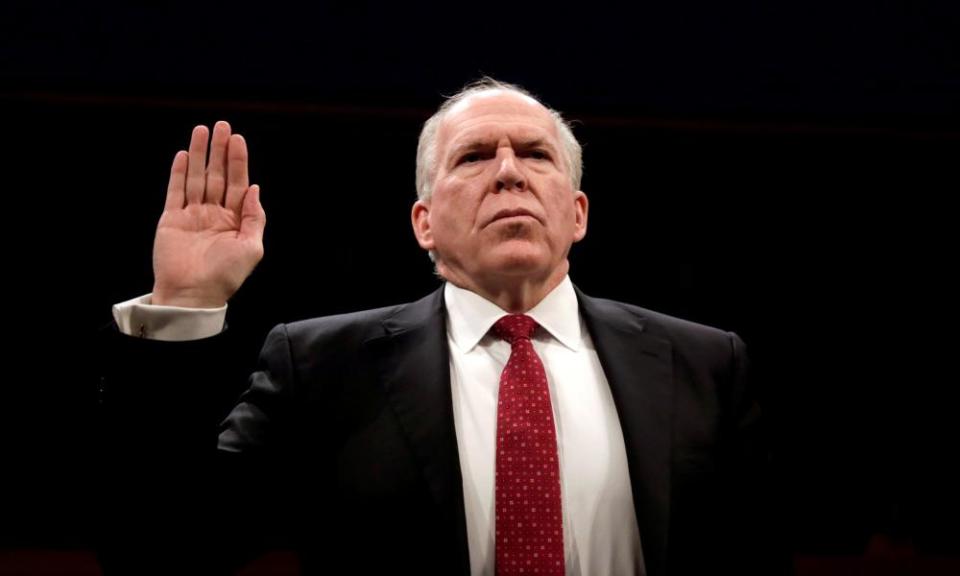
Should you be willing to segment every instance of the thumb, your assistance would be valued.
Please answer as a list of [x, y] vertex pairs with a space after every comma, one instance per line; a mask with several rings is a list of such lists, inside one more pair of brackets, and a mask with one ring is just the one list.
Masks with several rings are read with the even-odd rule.
[[259, 200], [260, 196], [260, 189], [259, 185], [252, 185], [248, 189], [244, 197], [241, 214], [240, 237], [246, 240], [253, 240], [262, 241], [263, 233], [266, 221], [266, 214]]

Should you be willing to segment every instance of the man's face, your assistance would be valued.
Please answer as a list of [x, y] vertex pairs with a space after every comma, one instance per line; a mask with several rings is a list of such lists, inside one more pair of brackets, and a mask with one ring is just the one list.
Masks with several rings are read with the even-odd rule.
[[497, 91], [471, 97], [455, 106], [446, 116], [438, 130], [433, 196], [428, 202], [416, 202], [412, 215], [415, 232], [422, 248], [436, 252], [440, 274], [457, 284], [469, 283], [489, 287], [504, 286], [521, 276], [533, 281], [542, 281], [567, 274], [567, 253], [572, 243], [581, 239], [586, 234], [587, 200], [583, 192], [573, 190], [566, 160], [553, 119], [545, 108], [531, 99], [511, 92]]

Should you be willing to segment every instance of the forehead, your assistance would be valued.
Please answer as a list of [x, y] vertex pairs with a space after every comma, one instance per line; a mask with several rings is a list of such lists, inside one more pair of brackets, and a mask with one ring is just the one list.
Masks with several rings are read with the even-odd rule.
[[502, 91], [491, 91], [482, 93], [469, 97], [453, 106], [441, 122], [438, 133], [438, 145], [441, 157], [450, 146], [472, 141], [498, 140], [505, 136], [512, 139], [545, 139], [555, 144], [557, 138], [555, 121], [547, 109], [532, 98], [512, 92]]

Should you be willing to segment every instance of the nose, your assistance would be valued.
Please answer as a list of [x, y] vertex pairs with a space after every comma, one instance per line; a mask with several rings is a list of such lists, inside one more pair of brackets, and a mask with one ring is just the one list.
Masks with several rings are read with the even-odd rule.
[[507, 150], [500, 153], [500, 162], [496, 182], [496, 192], [514, 189], [517, 191], [524, 191], [526, 188], [526, 179], [523, 172], [517, 162], [516, 157], [512, 150]]

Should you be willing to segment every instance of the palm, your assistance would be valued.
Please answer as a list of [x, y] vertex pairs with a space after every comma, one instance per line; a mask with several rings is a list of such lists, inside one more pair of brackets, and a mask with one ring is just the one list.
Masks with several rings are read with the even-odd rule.
[[205, 128], [195, 129], [189, 155], [181, 151], [174, 159], [166, 206], [158, 224], [154, 246], [155, 303], [202, 307], [219, 306], [228, 300], [252, 271], [262, 256], [262, 235], [265, 216], [259, 202], [259, 188], [247, 185], [246, 146], [238, 135], [231, 137], [227, 123], [218, 123], [215, 129], [209, 165], [204, 169], [206, 135]]

